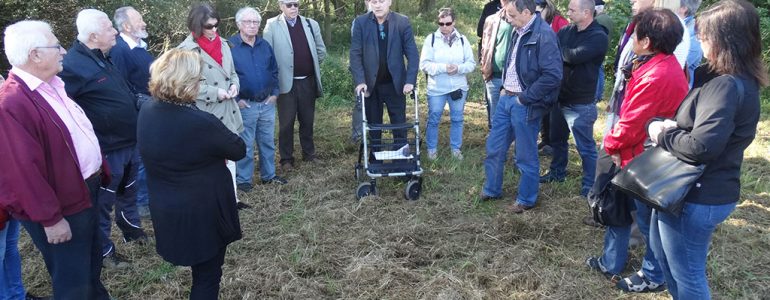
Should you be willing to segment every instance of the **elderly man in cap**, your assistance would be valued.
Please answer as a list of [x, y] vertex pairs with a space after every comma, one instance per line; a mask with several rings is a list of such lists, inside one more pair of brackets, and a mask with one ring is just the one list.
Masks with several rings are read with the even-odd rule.
[[278, 0], [281, 14], [268, 20], [265, 26], [263, 37], [273, 48], [279, 71], [279, 93], [277, 104], [279, 123], [279, 150], [281, 167], [285, 171], [291, 171], [294, 167], [293, 147], [294, 143], [294, 123], [297, 118], [299, 122], [300, 143], [304, 161], [313, 162], [318, 159], [313, 138], [313, 128], [316, 98], [322, 97], [322, 89], [320, 73], [320, 64], [326, 56], [326, 48], [320, 32], [320, 26], [315, 20], [299, 15], [299, 8], [300, 4], [298, 0]]

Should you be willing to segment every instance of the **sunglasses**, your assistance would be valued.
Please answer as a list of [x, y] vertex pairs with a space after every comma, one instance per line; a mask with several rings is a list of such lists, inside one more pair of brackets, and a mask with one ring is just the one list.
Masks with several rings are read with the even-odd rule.
[[442, 22], [438, 22], [436, 23], [440, 26], [450, 26], [454, 23], [452, 22], [448, 22], [444, 23]]
[[284, 4], [287, 8], [291, 8], [293, 7], [297, 8], [299, 7], [299, 3], [298, 2], [295, 2], [291, 3], [284, 3]]
[[202, 27], [205, 29], [210, 30], [214, 28], [218, 27], [218, 23], [214, 23], [216, 24], [204, 24]]

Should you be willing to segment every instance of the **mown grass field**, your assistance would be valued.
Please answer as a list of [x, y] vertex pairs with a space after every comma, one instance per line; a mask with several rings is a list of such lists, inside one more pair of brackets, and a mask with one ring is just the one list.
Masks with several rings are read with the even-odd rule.
[[[541, 186], [538, 208], [520, 215], [507, 214], [503, 208], [515, 196], [518, 176], [508, 163], [504, 184], [505, 200], [479, 204], [478, 197], [484, 178], [483, 163], [485, 138], [488, 131], [479, 73], [470, 74], [472, 90], [466, 109], [463, 162], [452, 159], [448, 149], [448, 115], [444, 117], [441, 127], [439, 158], [435, 161], [424, 161], [425, 173], [421, 200], [413, 202], [402, 200], [403, 184], [398, 180], [378, 180], [378, 195], [355, 201], [353, 172], [358, 146], [348, 144], [352, 93], [332, 93], [319, 102], [316, 119], [316, 144], [323, 161], [314, 164], [300, 163], [294, 172], [285, 175], [290, 183], [284, 186], [257, 185], [253, 191], [239, 196], [254, 208], [240, 212], [244, 238], [228, 247], [220, 295], [222, 299], [669, 299], [668, 293], [628, 295], [618, 291], [602, 276], [587, 269], [583, 262], [587, 256], [600, 254], [604, 230], [582, 225], [581, 218], [587, 214], [587, 203], [579, 196], [580, 166], [574, 146], [570, 151], [569, 177], [566, 182]], [[741, 203], [731, 217], [716, 230], [708, 262], [708, 274], [715, 299], [770, 299], [770, 130], [770, 109], [765, 98], [758, 137], [745, 154]], [[153, 243], [143, 246], [118, 242], [119, 250], [133, 261], [133, 267], [123, 270], [105, 270], [102, 278], [111, 294], [119, 299], [187, 299], [191, 281], [190, 268], [172, 266], [162, 261], [155, 252]], [[50, 285], [41, 257], [24, 232], [21, 244], [25, 285], [34, 294], [50, 294]], [[332, 47], [331, 56], [324, 65], [326, 88], [350, 86], [345, 49]], [[481, 8], [462, 8], [474, 16], [460, 21], [459, 29], [475, 42], [475, 21]], [[414, 20], [419, 48], [424, 36], [435, 29], [426, 18]], [[624, 275], [640, 267], [643, 249], [634, 249]], [[603, 119], [595, 124], [597, 141], [601, 138]], [[425, 120], [425, 104], [422, 96], [420, 119]], [[549, 159], [541, 159], [541, 170], [546, 170]], [[144, 227], [153, 235], [148, 221]]]

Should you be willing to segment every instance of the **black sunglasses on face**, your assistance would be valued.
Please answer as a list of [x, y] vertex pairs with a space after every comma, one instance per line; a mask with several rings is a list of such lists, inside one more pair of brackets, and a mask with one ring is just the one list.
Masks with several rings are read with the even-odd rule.
[[284, 5], [288, 8], [296, 7], [297, 8], [299, 7], [299, 3], [295, 2], [293, 3], [284, 3]]
[[450, 26], [454, 23], [452, 22], [448, 22], [444, 23], [442, 22], [438, 22], [436, 23], [440, 26]]
[[216, 24], [204, 24], [202, 27], [205, 29], [210, 30], [214, 28], [218, 27], [218, 23], [214, 23]]

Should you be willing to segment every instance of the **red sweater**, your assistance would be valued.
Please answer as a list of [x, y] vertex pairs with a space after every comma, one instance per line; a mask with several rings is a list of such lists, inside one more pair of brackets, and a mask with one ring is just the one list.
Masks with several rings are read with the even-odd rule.
[[89, 192], [82, 177], [71, 138], [66, 126], [53, 109], [38, 92], [34, 92], [18, 77], [11, 72], [7, 81], [0, 89], [0, 167], [0, 207], [4, 208], [19, 220], [38, 222], [45, 226], [51, 226], [60, 221], [63, 217], [75, 214], [92, 206]]
[[647, 138], [646, 123], [654, 117], [673, 118], [680, 104], [688, 92], [688, 83], [685, 78], [684, 72], [673, 55], [657, 54], [633, 73], [626, 86], [625, 97], [620, 110], [620, 119], [604, 139], [604, 148], [609, 155], [620, 154], [623, 167], [636, 156], [644, 151], [644, 142]]

